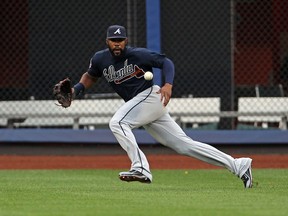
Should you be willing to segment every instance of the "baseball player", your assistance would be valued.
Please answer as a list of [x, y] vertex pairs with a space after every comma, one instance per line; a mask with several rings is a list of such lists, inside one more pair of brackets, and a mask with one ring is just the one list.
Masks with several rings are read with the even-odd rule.
[[[164, 55], [144, 48], [127, 47], [128, 40], [125, 27], [118, 25], [113, 25], [107, 28], [107, 34], [106, 43], [108, 48], [95, 53], [91, 59], [88, 71], [83, 74], [79, 82], [71, 89], [75, 96], [79, 95], [96, 83], [99, 78], [103, 76], [115, 91], [125, 102], [114, 115], [110, 121], [109, 126], [122, 148], [126, 151], [131, 161], [131, 167], [129, 171], [119, 173], [120, 180], [129, 182], [132, 181], [138, 181], [144, 183], [152, 183], [152, 175], [147, 158], [138, 145], [132, 130], [141, 126], [160, 143], [174, 150], [180, 154], [196, 158], [207, 163], [226, 168], [242, 180], [245, 188], [252, 188], [252, 174], [251, 169], [252, 159], [248, 158], [235, 158], [222, 152], [207, 144], [196, 141], [186, 135], [179, 125], [171, 118], [168, 112], [168, 104], [171, 97], [174, 75], [174, 65], [172, 61]], [[152, 71], [153, 66], [155, 68], [161, 68], [165, 77], [165, 83], [161, 87], [153, 84], [153, 80], [144, 80], [144, 73], [147, 71]]]

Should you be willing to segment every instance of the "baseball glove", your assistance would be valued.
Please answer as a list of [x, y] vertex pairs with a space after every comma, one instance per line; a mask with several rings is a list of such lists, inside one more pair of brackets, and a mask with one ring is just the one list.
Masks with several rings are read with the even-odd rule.
[[56, 84], [53, 89], [53, 94], [55, 98], [58, 102], [60, 104], [56, 104], [63, 107], [66, 108], [70, 106], [72, 101], [72, 89], [71, 91], [72, 84], [70, 79], [69, 78], [65, 78], [65, 79]]

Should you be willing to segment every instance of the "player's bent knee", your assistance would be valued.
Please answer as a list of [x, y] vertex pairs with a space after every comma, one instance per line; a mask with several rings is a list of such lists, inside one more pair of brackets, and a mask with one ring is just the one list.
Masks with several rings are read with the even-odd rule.
[[119, 125], [121, 125], [119, 120], [115, 118], [112, 118], [109, 123], [109, 127], [112, 132], [116, 132], [120, 130], [121, 130], [121, 126]]
[[113, 132], [113, 129], [119, 127], [119, 121], [116, 120], [112, 118], [109, 123], [109, 127]]

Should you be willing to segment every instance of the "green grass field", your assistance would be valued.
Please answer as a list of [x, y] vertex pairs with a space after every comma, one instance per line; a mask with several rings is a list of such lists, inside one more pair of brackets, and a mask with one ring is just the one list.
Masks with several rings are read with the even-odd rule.
[[273, 216], [288, 215], [288, 169], [253, 169], [254, 180], [259, 183], [253, 189], [244, 189], [242, 182], [236, 177], [225, 170], [188, 170], [188, 173], [183, 170], [153, 170], [154, 178], [153, 183], [149, 185], [136, 182], [128, 183], [118, 180], [118, 170], [0, 170], [0, 216], [22, 215], [29, 216], [40, 216], [45, 215], [50, 216], [63, 215], [76, 216], [87, 215], [112, 216], [117, 215], [150, 216], [167, 215], [171, 216], [198, 215], [204, 216], [209, 215], [229, 216], [234, 215], [246, 215]]

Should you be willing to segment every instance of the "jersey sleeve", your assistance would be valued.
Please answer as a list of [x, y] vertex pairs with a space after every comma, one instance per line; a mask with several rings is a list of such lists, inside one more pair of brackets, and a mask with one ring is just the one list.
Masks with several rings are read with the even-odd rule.
[[141, 55], [142, 59], [145, 59], [146, 61], [145, 63], [150, 66], [156, 68], [163, 68], [164, 61], [166, 57], [164, 54], [156, 53], [158, 52], [151, 51], [145, 48], [144, 48], [142, 49], [141, 50]]
[[153, 52], [151, 54], [153, 59], [155, 60], [152, 61], [153, 63], [152, 67], [159, 68], [163, 68], [164, 61], [166, 57], [164, 54], [160, 54]]
[[144, 55], [143, 57], [147, 60], [146, 64], [152, 64], [149, 66], [156, 68], [161, 68], [165, 77], [165, 83], [168, 83], [173, 84], [174, 78], [174, 73], [175, 75], [174, 68], [174, 63], [163, 54], [160, 54], [156, 52], [151, 51], [147, 49], [144, 49], [143, 51]]
[[102, 76], [102, 72], [99, 68], [98, 66], [98, 62], [97, 53], [90, 59], [90, 65], [89, 63], [88, 71], [87, 71], [90, 76], [95, 77], [100, 77]]

